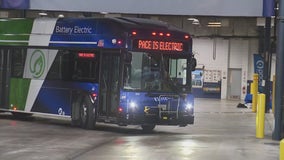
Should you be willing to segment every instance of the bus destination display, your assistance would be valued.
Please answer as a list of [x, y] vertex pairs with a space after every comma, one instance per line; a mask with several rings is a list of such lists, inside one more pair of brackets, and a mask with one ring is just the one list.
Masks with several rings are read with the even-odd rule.
[[137, 49], [148, 50], [152, 50], [169, 51], [180, 51], [178, 52], [184, 51], [184, 44], [181, 42], [164, 41], [154, 40], [144, 40], [138, 39], [133, 41], [133, 48]]

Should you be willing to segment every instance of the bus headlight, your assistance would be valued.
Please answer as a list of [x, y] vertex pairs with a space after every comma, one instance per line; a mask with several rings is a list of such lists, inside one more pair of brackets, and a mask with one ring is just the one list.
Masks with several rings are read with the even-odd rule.
[[185, 108], [186, 111], [189, 111], [193, 109], [193, 107], [192, 103], [186, 103]]
[[130, 102], [129, 106], [130, 106], [131, 109], [135, 109], [137, 106], [138, 105], [134, 102]]

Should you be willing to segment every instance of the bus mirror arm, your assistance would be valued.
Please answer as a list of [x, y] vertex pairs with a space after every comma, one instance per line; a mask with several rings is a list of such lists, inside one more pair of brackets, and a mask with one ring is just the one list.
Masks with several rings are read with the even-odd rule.
[[132, 59], [132, 54], [129, 52], [128, 52], [124, 55], [124, 59], [125, 63], [131, 63]]
[[191, 59], [190, 63], [191, 71], [195, 71], [197, 63], [197, 61], [195, 57], [193, 56]]

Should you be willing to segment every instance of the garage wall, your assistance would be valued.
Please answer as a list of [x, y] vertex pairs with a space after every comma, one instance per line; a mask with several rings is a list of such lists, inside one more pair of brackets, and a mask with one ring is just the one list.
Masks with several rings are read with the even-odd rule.
[[[198, 65], [204, 65], [205, 68], [218, 69], [222, 69], [227, 68], [228, 56], [228, 40], [226, 40], [218, 38], [214, 39], [200, 38], [197, 38], [193, 39], [193, 51], [195, 54], [195, 56], [198, 60]], [[214, 49], [214, 42], [216, 46]], [[214, 56], [214, 51], [217, 54], [215, 55]], [[213, 50], [216, 49], [216, 51]]]
[[204, 68], [204, 70], [217, 70], [221, 71], [221, 97], [222, 99], [226, 99], [227, 95], [227, 80], [228, 68], [229, 60], [228, 62], [229, 50], [229, 40], [218, 38], [196, 38], [194, 39], [193, 40], [193, 51], [197, 60], [197, 67], [200, 68]]
[[[193, 50], [198, 63], [197, 67], [200, 68], [204, 67], [205, 70], [221, 70], [221, 84], [222, 82], [221, 91], [221, 99], [226, 99], [228, 96], [228, 77], [230, 76], [228, 72], [229, 69], [240, 69], [242, 73], [241, 78], [241, 91], [240, 96], [243, 100], [246, 94], [242, 91], [244, 86], [246, 90], [247, 80], [252, 79], [253, 71], [253, 54], [256, 53], [258, 46], [257, 39], [238, 39], [206, 38], [195, 38], [193, 41]], [[214, 57], [214, 49], [216, 49], [216, 54]], [[216, 43], [216, 48], [214, 47], [214, 43]]]

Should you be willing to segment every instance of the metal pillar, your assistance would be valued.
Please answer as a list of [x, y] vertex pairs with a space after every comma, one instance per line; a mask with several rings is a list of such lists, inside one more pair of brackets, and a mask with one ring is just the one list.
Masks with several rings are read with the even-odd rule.
[[281, 140], [281, 139], [283, 135], [283, 123], [284, 125], [283, 118], [283, 112], [284, 88], [283, 90], [284, 72], [284, 47], [283, 42], [284, 44], [284, 0], [279, 0], [279, 6], [278, 27], [278, 35], [276, 59], [276, 81], [275, 100], [275, 126], [274, 131], [272, 137], [272, 139], [277, 140]]
[[271, 63], [272, 56], [271, 53], [271, 40], [270, 42], [271, 34], [271, 17], [266, 17], [265, 24], [265, 35], [264, 52], [265, 52], [264, 59], [264, 77], [265, 83], [264, 92], [266, 96], [265, 104], [265, 112], [267, 113], [269, 111], [270, 95], [270, 87]]

